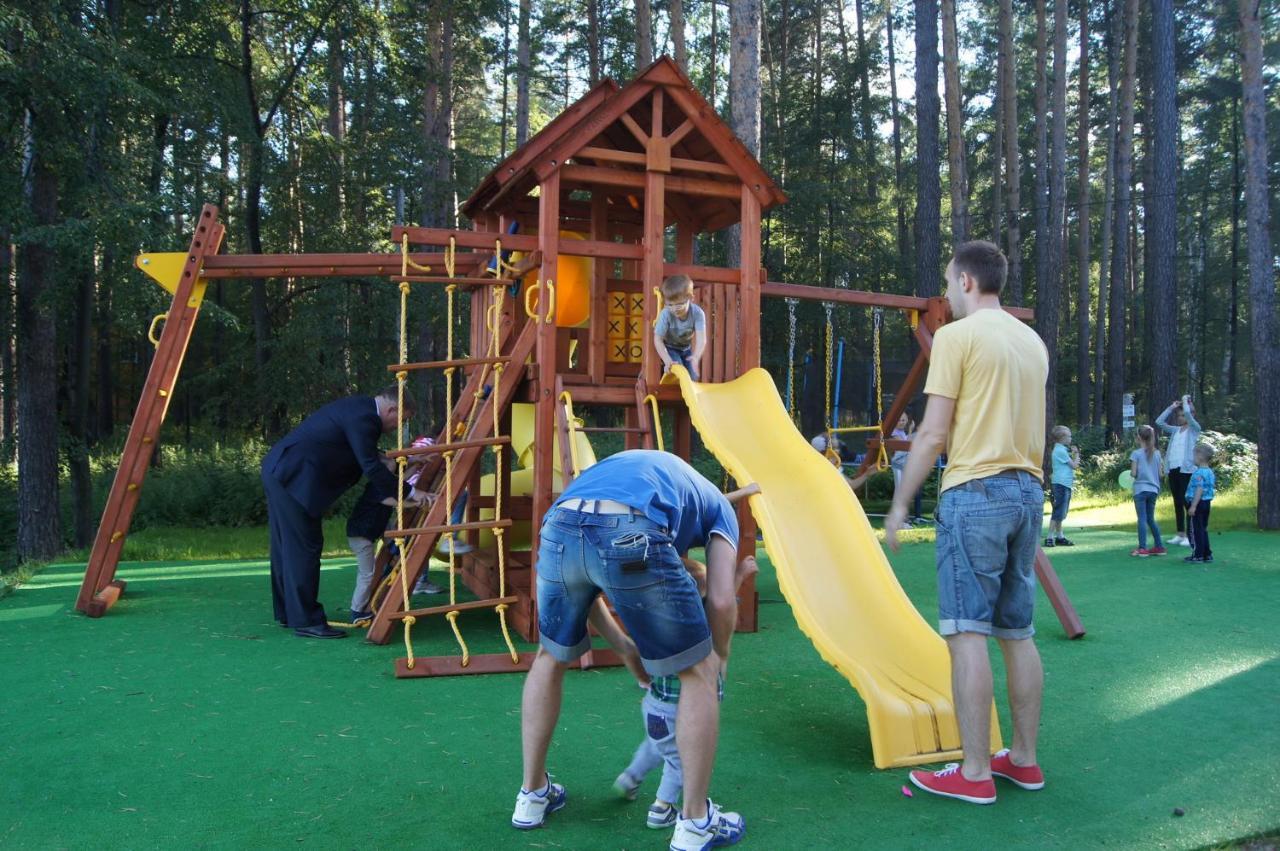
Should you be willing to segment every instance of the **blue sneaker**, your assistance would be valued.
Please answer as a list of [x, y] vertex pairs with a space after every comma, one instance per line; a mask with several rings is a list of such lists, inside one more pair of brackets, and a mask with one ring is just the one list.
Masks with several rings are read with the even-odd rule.
[[552, 783], [548, 773], [546, 787], [538, 791], [530, 791], [522, 788], [518, 794], [511, 824], [518, 829], [527, 830], [542, 827], [548, 815], [564, 807], [567, 801], [567, 793], [563, 785]]
[[733, 845], [741, 840], [745, 832], [745, 822], [739, 814], [731, 812], [724, 812], [708, 798], [708, 816], [700, 820], [678, 818], [672, 840], [669, 846], [670, 851], [704, 851], [711, 848]]
[[628, 801], [632, 801], [636, 800], [641, 783], [624, 771], [615, 780], [612, 788], [616, 795], [621, 798]]
[[659, 830], [672, 827], [678, 819], [678, 813], [674, 806], [655, 801], [648, 809], [646, 824], [647, 828]]

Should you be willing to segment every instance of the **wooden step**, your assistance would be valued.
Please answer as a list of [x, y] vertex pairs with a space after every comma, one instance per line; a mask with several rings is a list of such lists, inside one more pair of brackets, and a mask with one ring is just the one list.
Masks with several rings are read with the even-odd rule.
[[501, 604], [511, 605], [516, 603], [519, 598], [513, 595], [508, 597], [495, 598], [417, 609], [397, 613], [390, 616], [394, 620], [403, 620], [406, 616], [422, 617], [458, 611], [464, 611], [487, 608], [493, 608]]
[[479, 521], [466, 523], [438, 525], [393, 530], [389, 531], [382, 537], [386, 540], [413, 536], [485, 529], [507, 528], [511, 526], [513, 521], [509, 519]]
[[509, 445], [511, 441], [510, 436], [502, 436], [444, 443], [438, 443], [421, 447], [413, 447], [387, 452], [384, 456], [390, 459], [413, 456], [426, 455], [486, 446]]
[[387, 367], [388, 372], [410, 371], [432, 369], [439, 369], [452, 367], [457, 368], [488, 364], [506, 363], [510, 361], [510, 357], [488, 357], [484, 358], [473, 358], [394, 364]]

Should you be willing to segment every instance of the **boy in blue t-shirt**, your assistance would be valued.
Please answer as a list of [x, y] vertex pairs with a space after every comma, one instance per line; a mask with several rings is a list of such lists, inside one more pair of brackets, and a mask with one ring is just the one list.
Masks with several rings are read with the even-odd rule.
[[1068, 511], [1074, 484], [1074, 472], [1080, 465], [1079, 448], [1071, 446], [1072, 432], [1068, 427], [1060, 425], [1054, 427], [1051, 433], [1055, 443], [1052, 451], [1051, 496], [1052, 511], [1049, 536], [1044, 539], [1044, 547], [1063, 546], [1074, 546], [1073, 542], [1063, 536], [1062, 526]]
[[1192, 563], [1210, 563], [1214, 561], [1207, 532], [1211, 503], [1215, 495], [1216, 476], [1210, 465], [1216, 452], [1210, 444], [1200, 443], [1194, 447], [1193, 454], [1196, 467], [1192, 473], [1186, 489], [1187, 513], [1192, 533], [1193, 554], [1183, 560]]
[[[680, 681], [677, 675], [653, 676], [640, 705], [645, 725], [645, 737], [638, 747], [629, 766], [616, 778], [613, 788], [619, 796], [633, 802], [645, 777], [658, 766], [662, 766], [661, 780], [653, 802], [647, 811], [646, 826], [652, 829], [665, 829], [674, 825], [677, 818], [677, 806], [683, 786], [682, 766], [676, 743], [676, 717], [680, 695]], [[739, 589], [748, 577], [759, 571], [754, 556], [741, 559], [736, 567], [734, 577], [735, 589]], [[706, 582], [706, 566], [695, 560], [684, 557], [685, 566], [697, 583], [699, 592], [705, 594]], [[722, 668], [717, 683], [717, 697], [722, 703], [724, 694], [724, 673]]]
[[664, 306], [655, 324], [654, 333], [654, 347], [664, 366], [664, 372], [676, 364], [681, 364], [687, 369], [694, 380], [699, 380], [699, 366], [706, 343], [706, 321], [704, 311], [693, 302], [693, 281], [688, 275], [674, 275], [665, 279], [661, 287]]

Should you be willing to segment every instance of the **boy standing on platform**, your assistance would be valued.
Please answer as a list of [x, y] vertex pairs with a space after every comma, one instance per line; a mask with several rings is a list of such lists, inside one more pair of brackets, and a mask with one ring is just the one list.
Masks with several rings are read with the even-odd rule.
[[683, 365], [694, 380], [699, 380], [699, 366], [706, 343], [706, 320], [704, 311], [693, 302], [693, 281], [688, 275], [674, 275], [665, 279], [661, 287], [664, 306], [656, 322], [654, 330], [654, 347], [667, 372], [675, 364]]

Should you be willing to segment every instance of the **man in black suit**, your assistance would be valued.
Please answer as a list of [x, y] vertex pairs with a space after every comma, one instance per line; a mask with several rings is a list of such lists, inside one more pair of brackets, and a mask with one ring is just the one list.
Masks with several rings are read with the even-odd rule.
[[[364, 474], [380, 499], [389, 506], [395, 503], [397, 479], [377, 449], [381, 434], [395, 432], [398, 416], [397, 386], [391, 385], [375, 396], [353, 396], [329, 403], [305, 419], [270, 450], [262, 461], [261, 476], [267, 500], [270, 535], [270, 555], [274, 616], [284, 626], [291, 627], [299, 637], [343, 638], [346, 632], [329, 627], [323, 606], [318, 601], [320, 558], [323, 547], [322, 518], [327, 509]], [[406, 394], [404, 416], [406, 421], [415, 408]]]

